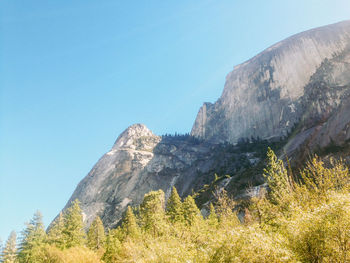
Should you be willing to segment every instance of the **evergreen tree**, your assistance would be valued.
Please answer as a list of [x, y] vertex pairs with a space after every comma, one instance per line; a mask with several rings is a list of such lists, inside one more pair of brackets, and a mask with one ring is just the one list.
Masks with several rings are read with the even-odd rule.
[[79, 205], [81, 203], [76, 199], [66, 211], [64, 214], [64, 224], [62, 232], [63, 235], [64, 245], [65, 248], [68, 248], [76, 246], [81, 246], [85, 244], [85, 238], [86, 236], [84, 230], [82, 211]]
[[269, 147], [268, 149], [267, 155], [268, 159], [266, 169], [264, 169], [264, 177], [267, 178], [268, 185], [270, 190], [269, 194], [269, 198], [272, 203], [278, 205], [276, 204], [281, 204], [286, 203], [288, 197], [293, 191], [293, 184], [292, 180], [287, 171], [282, 161], [283, 160], [278, 160], [274, 152]]
[[2, 262], [5, 263], [12, 263], [16, 262], [17, 252], [16, 238], [17, 236], [15, 231], [12, 231], [2, 251]]
[[26, 224], [26, 228], [22, 232], [21, 242], [19, 246], [19, 255], [18, 253], [19, 262], [37, 262], [41, 261], [42, 255], [42, 249], [45, 243], [46, 239], [46, 234], [42, 220], [41, 212], [37, 211], [30, 222]]
[[0, 237], [0, 262], [2, 262], [2, 257], [3, 243], [2, 239]]
[[192, 196], [187, 196], [183, 203], [183, 211], [184, 219], [187, 224], [192, 225], [199, 221], [202, 217], [201, 218], [201, 214]]
[[105, 245], [106, 250], [102, 258], [104, 262], [109, 263], [119, 262], [119, 254], [121, 247], [121, 243], [118, 237], [120, 228], [116, 228], [118, 229], [109, 230], [108, 234], [106, 238], [106, 247]]
[[62, 212], [60, 212], [59, 216], [56, 218], [52, 224], [52, 225], [48, 232], [47, 241], [49, 244], [54, 245], [57, 247], [62, 248], [64, 247], [64, 239], [62, 231], [63, 231], [64, 225], [64, 218]]
[[137, 221], [135, 216], [132, 210], [131, 206], [128, 206], [124, 219], [123, 218], [122, 230], [125, 236], [132, 238], [136, 238], [140, 236], [140, 229], [137, 223]]
[[237, 204], [236, 203], [233, 199], [228, 196], [226, 191], [227, 190], [223, 189], [221, 191], [216, 194], [217, 203], [216, 206], [216, 210], [218, 217], [218, 219], [221, 225], [229, 225], [232, 227], [237, 225], [241, 223], [240, 222], [238, 218], [236, 213], [233, 210]]
[[210, 211], [209, 215], [207, 219], [208, 223], [211, 227], [217, 227], [218, 225], [218, 217], [215, 211], [215, 209], [212, 203], [210, 203]]
[[179, 222], [183, 220], [182, 205], [181, 199], [175, 187], [173, 187], [172, 190], [171, 194], [167, 202], [166, 213], [167, 214], [170, 221], [174, 223], [175, 222]]
[[104, 247], [106, 239], [103, 223], [98, 215], [92, 223], [87, 234], [87, 243], [89, 248], [93, 250], [97, 250]]
[[140, 207], [140, 213], [142, 226], [145, 231], [150, 233], [155, 236], [160, 235], [164, 233], [166, 227], [164, 206], [165, 200], [164, 192], [161, 189], [157, 191], [152, 191], [144, 195], [144, 199]]

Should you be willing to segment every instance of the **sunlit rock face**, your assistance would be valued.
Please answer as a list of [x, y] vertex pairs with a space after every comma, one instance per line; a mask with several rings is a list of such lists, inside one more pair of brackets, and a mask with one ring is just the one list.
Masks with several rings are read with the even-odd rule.
[[225, 154], [227, 145], [212, 144], [200, 141], [190, 136], [161, 137], [153, 134], [144, 124], [135, 124], [126, 129], [118, 138], [110, 151], [103, 155], [84, 179], [80, 182], [66, 206], [76, 199], [80, 200], [85, 222], [88, 226], [98, 214], [106, 227], [111, 228], [117, 225], [128, 205], [138, 205], [142, 202], [144, 194], [150, 191], [162, 189], [168, 199], [173, 185], [177, 188], [180, 195], [185, 196], [198, 189], [205, 184], [213, 180], [215, 171], [220, 170], [226, 174], [232, 174], [239, 166], [239, 157], [236, 164], [232, 162], [232, 153]]
[[[269, 138], [285, 136], [304, 114], [305, 104], [314, 103], [313, 98], [304, 96], [310, 88], [316, 89], [309, 85], [310, 79], [326, 60], [330, 61], [334, 68], [329, 78], [334, 78], [329, 90], [332, 94], [332, 86], [347, 85], [349, 73], [347, 64], [350, 44], [350, 21], [343, 22], [307, 31], [288, 38], [272, 46], [248, 61], [235, 67], [233, 71], [227, 75], [224, 90], [220, 98], [214, 104], [206, 103], [201, 107], [190, 134], [212, 141], [226, 141], [234, 143], [240, 138], [248, 138], [252, 137]], [[341, 96], [335, 100], [327, 98], [326, 93], [324, 98], [332, 110], [340, 104]], [[319, 108], [315, 113], [317, 114], [325, 109]], [[308, 116], [312, 118], [317, 116]]]

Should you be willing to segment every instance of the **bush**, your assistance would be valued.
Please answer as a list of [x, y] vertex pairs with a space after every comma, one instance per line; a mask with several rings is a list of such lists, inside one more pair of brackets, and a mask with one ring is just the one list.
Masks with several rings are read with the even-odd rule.
[[44, 251], [45, 251], [45, 261], [42, 262], [51, 263], [97, 263], [101, 262], [100, 260], [100, 256], [91, 250], [85, 247], [72, 247], [68, 249], [62, 250], [59, 249], [53, 246], [47, 246]]

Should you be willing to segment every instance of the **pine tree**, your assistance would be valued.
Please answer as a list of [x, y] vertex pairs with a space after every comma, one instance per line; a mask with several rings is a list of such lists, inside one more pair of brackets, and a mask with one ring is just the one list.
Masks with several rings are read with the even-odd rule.
[[81, 246], [85, 244], [85, 238], [86, 236], [84, 230], [82, 211], [80, 207], [80, 202], [76, 199], [66, 211], [64, 214], [64, 224], [62, 232], [63, 236], [64, 244], [64, 248], [68, 248], [76, 246]]
[[87, 243], [89, 248], [93, 250], [99, 250], [99, 249], [104, 247], [106, 239], [104, 228], [103, 224], [99, 216], [96, 216], [95, 220], [92, 223], [87, 234]]
[[275, 204], [283, 204], [291, 193], [293, 192], [292, 180], [287, 171], [282, 161], [283, 160], [278, 160], [274, 152], [268, 147], [267, 158], [268, 156], [268, 162], [266, 167], [264, 170], [264, 176], [267, 180], [270, 191], [269, 196], [270, 201]]
[[119, 254], [121, 247], [121, 243], [118, 237], [119, 235], [120, 228], [116, 228], [118, 229], [109, 230], [108, 234], [106, 238], [106, 250], [102, 258], [104, 262], [109, 263], [119, 262]]
[[170, 221], [174, 223], [175, 222], [179, 222], [183, 220], [182, 205], [181, 199], [175, 187], [173, 187], [172, 190], [172, 192], [167, 202], [166, 211], [166, 213]]
[[125, 216], [123, 220], [122, 226], [122, 230], [125, 235], [126, 236], [132, 238], [138, 238], [140, 235], [140, 229], [137, 223], [137, 221], [135, 216], [132, 210], [131, 206], [128, 206]]
[[17, 252], [16, 238], [17, 236], [15, 231], [12, 231], [2, 251], [2, 262], [5, 263], [12, 263], [16, 262]]
[[19, 255], [18, 253], [19, 262], [37, 262], [41, 261], [42, 255], [42, 249], [45, 243], [46, 239], [46, 234], [43, 223], [42, 218], [42, 214], [38, 211], [37, 211], [30, 222], [26, 224], [26, 228], [22, 232], [21, 242], [19, 246]]
[[210, 203], [210, 211], [209, 215], [207, 219], [208, 223], [211, 227], [217, 227], [218, 225], [218, 217], [215, 211], [215, 209], [212, 203]]
[[57, 247], [62, 248], [64, 247], [64, 239], [63, 234], [64, 222], [64, 218], [62, 212], [60, 212], [59, 216], [56, 218], [52, 224], [52, 225], [48, 232], [47, 241], [49, 244], [54, 245]]
[[192, 225], [199, 221], [202, 217], [200, 212], [192, 196], [187, 196], [183, 203], [183, 211], [184, 219], [187, 224]]
[[165, 203], [165, 198], [164, 193], [162, 190], [152, 191], [144, 195], [144, 199], [140, 207], [140, 213], [142, 226], [145, 231], [150, 233], [154, 236], [161, 235], [163, 234], [166, 228], [165, 215], [164, 207]]
[[229, 225], [232, 227], [236, 225], [240, 224], [240, 222], [238, 218], [236, 213], [232, 210], [235, 208], [236, 204], [234, 200], [228, 196], [227, 192], [224, 188], [217, 193], [216, 192], [215, 196], [217, 200], [216, 207], [216, 211], [220, 225]]

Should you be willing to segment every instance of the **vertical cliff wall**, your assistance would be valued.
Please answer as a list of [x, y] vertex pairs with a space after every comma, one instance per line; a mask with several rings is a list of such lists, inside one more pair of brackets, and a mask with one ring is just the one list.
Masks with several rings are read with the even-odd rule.
[[205, 139], [219, 142], [226, 141], [234, 143], [240, 138], [255, 137], [265, 138], [280, 137], [286, 135], [293, 125], [299, 121], [303, 114], [302, 102], [305, 92], [305, 87], [309, 84], [310, 79], [325, 60], [330, 60], [345, 52], [349, 51], [350, 43], [350, 20], [307, 31], [288, 38], [272, 46], [248, 61], [235, 67], [227, 76], [225, 85], [222, 95], [215, 104], [205, 103], [200, 110], [192, 129], [191, 134]]

